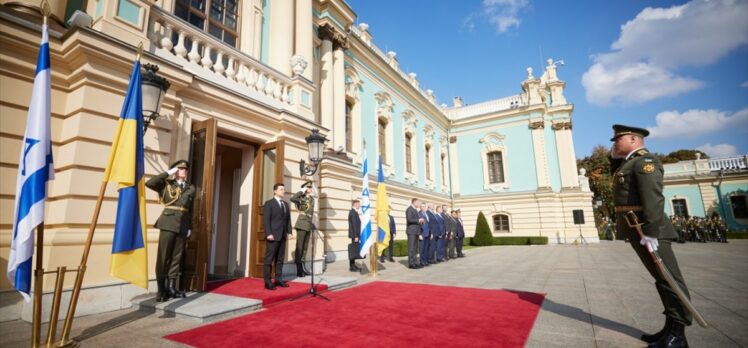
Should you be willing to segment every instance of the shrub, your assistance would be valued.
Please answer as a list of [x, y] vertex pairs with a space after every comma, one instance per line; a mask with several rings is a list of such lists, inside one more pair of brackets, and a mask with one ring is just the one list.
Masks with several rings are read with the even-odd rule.
[[502, 237], [493, 237], [493, 245], [548, 245], [548, 236], [530, 236], [532, 237], [524, 236], [504, 236]]
[[733, 239], [748, 239], [748, 232], [744, 231], [740, 231], [736, 232], [727, 232], [726, 236], [728, 240]]
[[490, 227], [486, 219], [485, 215], [481, 212], [479, 212], [476, 229], [475, 235], [472, 239], [473, 245], [480, 246], [488, 246], [493, 245], [493, 238]]

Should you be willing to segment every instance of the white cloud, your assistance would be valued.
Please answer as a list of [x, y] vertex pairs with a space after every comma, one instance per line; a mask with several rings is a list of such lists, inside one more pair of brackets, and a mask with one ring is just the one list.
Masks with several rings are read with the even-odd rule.
[[748, 88], [748, 81], [745, 81], [745, 82], [740, 85], [740, 86], [744, 88]]
[[696, 149], [705, 153], [711, 158], [720, 158], [736, 156], [737, 154], [737, 149], [735, 146], [728, 144], [717, 144], [713, 145], [710, 143], [706, 143], [706, 144], [696, 147]]
[[[702, 66], [712, 64], [733, 50], [748, 43], [748, 22], [745, 17], [748, 12], [748, 2], [741, 0], [693, 0], [685, 4], [666, 8], [645, 8], [633, 19], [622, 25], [620, 37], [611, 44], [611, 51], [593, 56], [594, 63], [583, 76], [582, 82], [587, 92], [587, 101], [596, 104], [605, 105], [615, 101], [632, 102], [642, 102], [658, 98], [675, 95], [699, 88], [704, 84], [691, 78], [676, 75], [677, 69], [690, 66]], [[643, 94], [652, 93], [650, 97], [630, 96], [632, 92]], [[649, 89], [642, 91], [642, 86]]]
[[463, 22], [463, 27], [471, 31], [475, 28], [474, 19], [481, 17], [487, 18], [488, 22], [495, 26], [498, 33], [504, 33], [513, 27], [519, 27], [521, 23], [519, 12], [529, 6], [529, 0], [483, 0], [481, 11], [469, 15]]
[[726, 128], [739, 128], [748, 129], [748, 107], [733, 113], [729, 113], [713, 109], [706, 110], [692, 109], [682, 113], [675, 111], [667, 111], [659, 113], [656, 117], [656, 126], [648, 128], [651, 138], [669, 138], [687, 136], [696, 136], [709, 133]]

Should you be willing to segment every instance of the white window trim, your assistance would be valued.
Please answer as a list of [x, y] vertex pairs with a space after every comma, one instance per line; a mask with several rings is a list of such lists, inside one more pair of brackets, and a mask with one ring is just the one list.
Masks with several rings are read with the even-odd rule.
[[363, 83], [355, 69], [350, 66], [346, 68], [345, 74], [346, 87], [345, 89], [346, 101], [351, 102], [351, 124], [352, 149], [345, 149], [351, 158], [356, 158], [358, 163], [360, 164], [362, 160], [361, 151], [361, 106], [359, 93], [362, 87]]
[[375, 124], [375, 129], [377, 130], [376, 145], [377, 153], [379, 150], [379, 140], [378, 133], [379, 121], [382, 120], [386, 122], [385, 137], [385, 143], [386, 159], [382, 164], [385, 177], [391, 177], [395, 175], [395, 170], [393, 165], [394, 155], [393, 130], [393, 125], [392, 112], [394, 108], [394, 105], [388, 93], [386, 92], [379, 92], [374, 95], [377, 101]]
[[[483, 145], [481, 148], [481, 159], [483, 170], [484, 191], [500, 192], [510, 188], [510, 183], [507, 173], [508, 163], [507, 148], [504, 143], [504, 136], [497, 133], [489, 133], [478, 141]], [[489, 152], [500, 151], [502, 155], [502, 167], [504, 182], [502, 183], [490, 183], [489, 175], [488, 154]]]
[[[431, 190], [435, 189], [435, 181], [434, 179], [436, 174], [434, 170], [434, 148], [433, 144], [434, 132], [433, 126], [427, 123], [424, 127], [424, 147], [423, 145], [424, 153], [424, 158], [428, 158], [428, 168], [425, 168], [425, 174], [431, 174], [430, 177], [427, 175], [425, 175], [425, 188]], [[426, 147], [430, 148], [427, 152]]]
[[[491, 221], [491, 227], [492, 233], [508, 234], [512, 233], [513, 228], [512, 223], [512, 215], [505, 211], [495, 211], [490, 214]], [[497, 215], [502, 215], [507, 216], [507, 218], [509, 229], [508, 231], [497, 231], [495, 228], [495, 224], [493, 218]]]
[[418, 165], [416, 153], [418, 152], [416, 132], [417, 124], [417, 120], [412, 110], [407, 110], [402, 113], [404, 130], [403, 131], [403, 153], [406, 154], [405, 147], [405, 137], [410, 134], [411, 138], [411, 152], [410, 156], [412, 172], [408, 172], [406, 159], [403, 157], [404, 178], [407, 183], [414, 185], [418, 183]]
[[[443, 192], [448, 192], [449, 175], [449, 166], [448, 143], [448, 138], [443, 135], [439, 137], [440, 145], [440, 151], [439, 164], [442, 187]], [[442, 168], [441, 156], [443, 155], [445, 161], [443, 171], [441, 170]]]
[[675, 215], [675, 213], [673, 201], [683, 199], [685, 202], [686, 208], [688, 215], [689, 216], [693, 216], [689, 199], [688, 197], [682, 196], [675, 194], [668, 200], [668, 202], [670, 206], [670, 210], [671, 214], [669, 215]]

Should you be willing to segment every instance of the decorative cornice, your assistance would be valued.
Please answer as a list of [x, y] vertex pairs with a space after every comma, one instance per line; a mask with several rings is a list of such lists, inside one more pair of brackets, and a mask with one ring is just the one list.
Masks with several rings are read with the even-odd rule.
[[529, 127], [529, 128], [534, 130], [539, 129], [543, 129], [545, 125], [545, 122], [543, 121], [537, 121], [533, 122], [530, 122]]
[[565, 122], [557, 122], [552, 124], [552, 129], [555, 130], [570, 130], [572, 129], [572, 125], [571, 121], [567, 121]]
[[319, 27], [319, 38], [322, 40], [327, 40], [332, 41], [334, 49], [340, 48], [344, 49], [348, 49], [348, 40], [347, 35], [341, 33], [335, 29], [332, 25], [326, 23]]

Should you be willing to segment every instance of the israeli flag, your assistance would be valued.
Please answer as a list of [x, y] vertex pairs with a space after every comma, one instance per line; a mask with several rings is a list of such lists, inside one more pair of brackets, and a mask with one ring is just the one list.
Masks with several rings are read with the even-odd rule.
[[50, 62], [47, 25], [42, 25], [42, 40], [38, 58], [31, 100], [29, 107], [27, 125], [20, 155], [16, 191], [16, 196], [13, 231], [7, 271], [7, 277], [17, 291], [22, 294], [26, 302], [30, 301], [32, 262], [34, 250], [34, 229], [44, 221], [44, 204], [47, 197], [47, 182], [54, 178], [54, 171], [52, 157], [50, 121], [51, 121]]
[[360, 246], [360, 256], [365, 257], [374, 242], [374, 236], [372, 232], [370, 209], [370, 197], [368, 181], [368, 163], [365, 149], [364, 152], [363, 167], [362, 171], [363, 177], [361, 199], [361, 214], [362, 212], [361, 221]]

